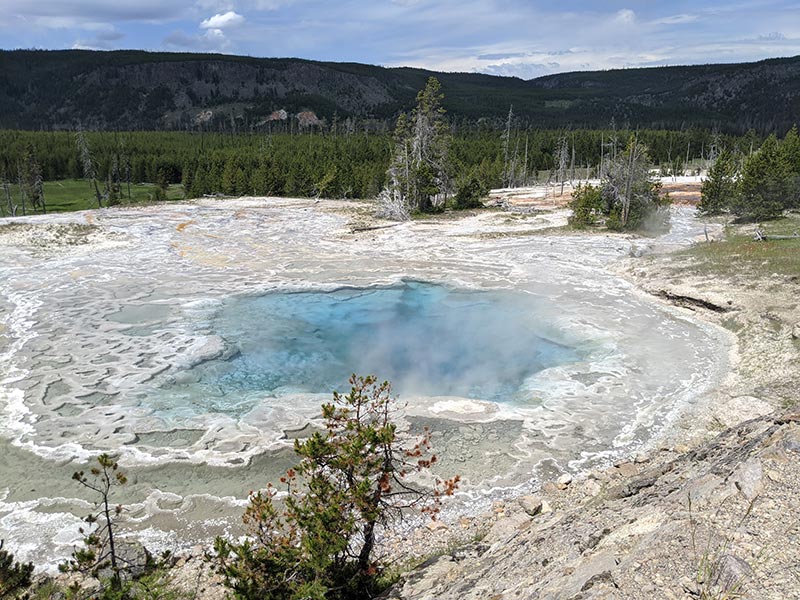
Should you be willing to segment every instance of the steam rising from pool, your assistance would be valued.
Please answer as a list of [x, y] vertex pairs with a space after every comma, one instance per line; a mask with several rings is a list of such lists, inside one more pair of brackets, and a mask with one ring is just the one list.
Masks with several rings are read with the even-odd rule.
[[[419, 282], [405, 282], [397, 286], [378, 288], [345, 288], [333, 291], [311, 291], [239, 297], [226, 301], [209, 324], [211, 330], [237, 349], [233, 358], [205, 362], [185, 374], [167, 390], [169, 398], [161, 398], [162, 406], [178, 406], [210, 399], [218, 410], [237, 414], [250, 407], [242, 399], [255, 392], [260, 397], [290, 393], [327, 393], [335, 389], [344, 390], [350, 373], [374, 374], [393, 383], [395, 391], [402, 395], [455, 396], [501, 402], [524, 401], [527, 397], [520, 393], [526, 380], [542, 370], [578, 360], [578, 352], [567, 344], [555, 341], [536, 309], [543, 300], [522, 292], [466, 290]], [[197, 409], [204, 412], [210, 407], [199, 405]]]

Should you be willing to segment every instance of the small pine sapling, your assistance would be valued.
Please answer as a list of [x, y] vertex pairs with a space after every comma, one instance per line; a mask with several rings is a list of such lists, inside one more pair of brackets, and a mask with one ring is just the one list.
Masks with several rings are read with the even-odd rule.
[[96, 504], [97, 510], [83, 519], [91, 527], [88, 531], [81, 527], [80, 532], [86, 536], [83, 540], [85, 547], [81, 549], [76, 549], [71, 560], [59, 566], [62, 572], [72, 571], [86, 573], [96, 576], [104, 569], [110, 568], [111, 572], [110, 582], [112, 590], [122, 590], [122, 572], [126, 566], [126, 561], [120, 557], [115, 538], [116, 521], [123, 509], [121, 505], [112, 506], [111, 493], [113, 488], [127, 483], [127, 478], [118, 468], [118, 463], [107, 454], [101, 454], [97, 459], [98, 466], [91, 467], [88, 475], [83, 471], [76, 471], [71, 478], [100, 496]]
[[431, 450], [431, 437], [428, 429], [409, 447], [403, 446], [394, 421], [396, 406], [388, 381], [378, 385], [376, 378], [353, 375], [350, 380], [351, 390], [346, 396], [335, 392], [333, 402], [321, 406], [326, 429], [294, 444], [300, 462], [280, 479], [286, 495], [278, 499], [278, 490], [272, 485], [252, 495], [243, 519], [250, 529], [250, 535], [241, 545], [218, 538], [215, 545], [215, 560], [227, 586], [241, 599], [307, 598], [333, 600], [371, 598], [379, 591], [382, 566], [375, 556], [378, 526], [390, 523], [409, 509], [417, 509], [435, 518], [441, 507], [442, 498], [453, 494], [459, 483], [459, 476], [443, 481], [437, 479], [431, 489], [411, 480], [431, 468], [437, 459]]

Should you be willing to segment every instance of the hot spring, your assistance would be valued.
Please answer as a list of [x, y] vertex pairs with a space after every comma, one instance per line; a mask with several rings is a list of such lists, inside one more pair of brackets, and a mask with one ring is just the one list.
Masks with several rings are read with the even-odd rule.
[[401, 396], [450, 396], [509, 403], [525, 403], [531, 400], [525, 382], [544, 369], [577, 361], [582, 353], [546, 324], [541, 308], [545, 300], [523, 292], [458, 289], [429, 283], [409, 281], [391, 287], [359, 288], [243, 296], [224, 301], [205, 326], [229, 345], [228, 358], [203, 362], [180, 375], [152, 399], [159, 413], [203, 413], [211, 411], [240, 415], [268, 397], [295, 394], [328, 394], [333, 390], [346, 390], [349, 373], [372, 374], [390, 381]]

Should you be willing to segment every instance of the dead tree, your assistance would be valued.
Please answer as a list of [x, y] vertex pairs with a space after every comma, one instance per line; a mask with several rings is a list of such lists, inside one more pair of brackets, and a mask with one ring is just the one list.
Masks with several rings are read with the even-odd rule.
[[91, 181], [99, 208], [102, 208], [102, 196], [97, 183], [97, 175], [96, 171], [86, 138], [80, 126], [76, 132], [76, 141], [83, 169], [84, 178]]
[[510, 141], [512, 128], [514, 120], [513, 105], [511, 105], [509, 111], [506, 124], [506, 127], [502, 136], [504, 165], [503, 181], [504, 187], [511, 187], [511, 176], [510, 153]]
[[9, 216], [13, 217], [17, 217], [17, 212], [18, 206], [14, 203], [13, 198], [11, 192], [11, 186], [9, 182], [4, 179], [3, 184], [6, 198], [6, 202]]
[[559, 140], [556, 150], [555, 159], [557, 174], [557, 180], [561, 186], [561, 195], [563, 195], [564, 190], [564, 186], [569, 158], [569, 145], [566, 136], [562, 136]]

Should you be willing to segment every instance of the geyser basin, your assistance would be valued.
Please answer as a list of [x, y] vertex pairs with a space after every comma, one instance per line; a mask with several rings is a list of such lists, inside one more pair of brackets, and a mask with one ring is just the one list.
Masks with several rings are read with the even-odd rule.
[[[362, 203], [284, 200], [210, 201], [205, 206], [168, 205], [90, 213], [107, 234], [106, 240], [42, 253], [0, 244], [0, 510], [0, 535], [22, 560], [54, 565], [72, 553], [87, 506], [76, 499], [81, 487], [68, 483], [71, 473], [100, 451], [118, 452], [131, 479], [119, 499], [134, 517], [125, 524], [155, 552], [209, 542], [217, 533], [235, 533], [241, 522], [241, 500], [294, 463], [286, 433], [314, 424], [333, 387], [344, 389], [350, 370], [373, 370], [371, 363], [345, 367], [344, 344], [355, 359], [372, 359], [355, 340], [370, 340], [381, 310], [353, 310], [367, 334], [343, 333], [340, 314], [315, 306], [342, 295], [341, 309], [357, 306], [364, 294], [411, 297], [428, 291], [442, 294], [440, 302], [402, 302], [391, 308], [452, 318], [450, 347], [458, 350], [444, 371], [462, 374], [433, 380], [376, 371], [377, 376], [392, 379], [406, 407], [403, 426], [431, 428], [442, 475], [461, 474], [465, 493], [489, 499], [505, 488], [527, 489], [565, 467], [576, 471], [617, 459], [653, 442], [674, 417], [708, 401], [708, 392], [725, 373], [728, 337], [655, 303], [607, 269], [640, 241], [593, 235], [530, 235], [531, 227], [548, 226], [537, 216], [512, 220], [502, 211], [429, 223], [419, 221], [355, 236], [349, 232], [352, 215], [365, 209]], [[286, 328], [287, 339], [322, 319], [319, 335], [331, 343], [305, 343], [312, 351], [297, 365], [302, 353], [275, 358], [285, 375], [265, 384], [263, 365], [247, 366], [271, 315]], [[411, 359], [441, 351], [443, 319], [435, 318], [435, 327], [418, 323]], [[412, 279], [456, 282], [481, 292], [412, 285], [369, 289], [375, 282], [395, 282], [401, 273]], [[321, 294], [252, 295], [257, 284], [279, 289], [332, 290], [346, 282], [355, 289]], [[674, 212], [684, 240], [703, 233], [687, 208]], [[497, 403], [427, 397], [447, 390], [502, 399]], [[343, 361], [327, 374], [317, 370], [323, 350]], [[90, 219], [88, 214], [34, 216], [47, 223]], [[492, 320], [481, 326], [455, 316], [470, 313]], [[562, 356], [549, 355], [541, 340], [553, 342]], [[462, 407], [491, 404], [484, 413], [462, 411]], [[533, 338], [533, 349], [520, 341]]]
[[[377, 288], [344, 288], [333, 291], [310, 291], [239, 297], [224, 302], [209, 328], [239, 351], [230, 359], [204, 362], [178, 378], [179, 383], [170, 386], [172, 392], [190, 391], [182, 400], [194, 402], [216, 397], [215, 410], [235, 413], [249, 407], [242, 397], [280, 395], [290, 393], [325, 393], [345, 389], [349, 373], [372, 374], [392, 382], [396, 391], [404, 395], [455, 396], [502, 402], [528, 400], [521, 391], [527, 379], [544, 369], [578, 360], [578, 352], [564, 340], [556, 340], [536, 308], [544, 300], [523, 292], [466, 290], [427, 283], [404, 282], [396, 286]], [[226, 408], [220, 400], [224, 398], [230, 403]]]

